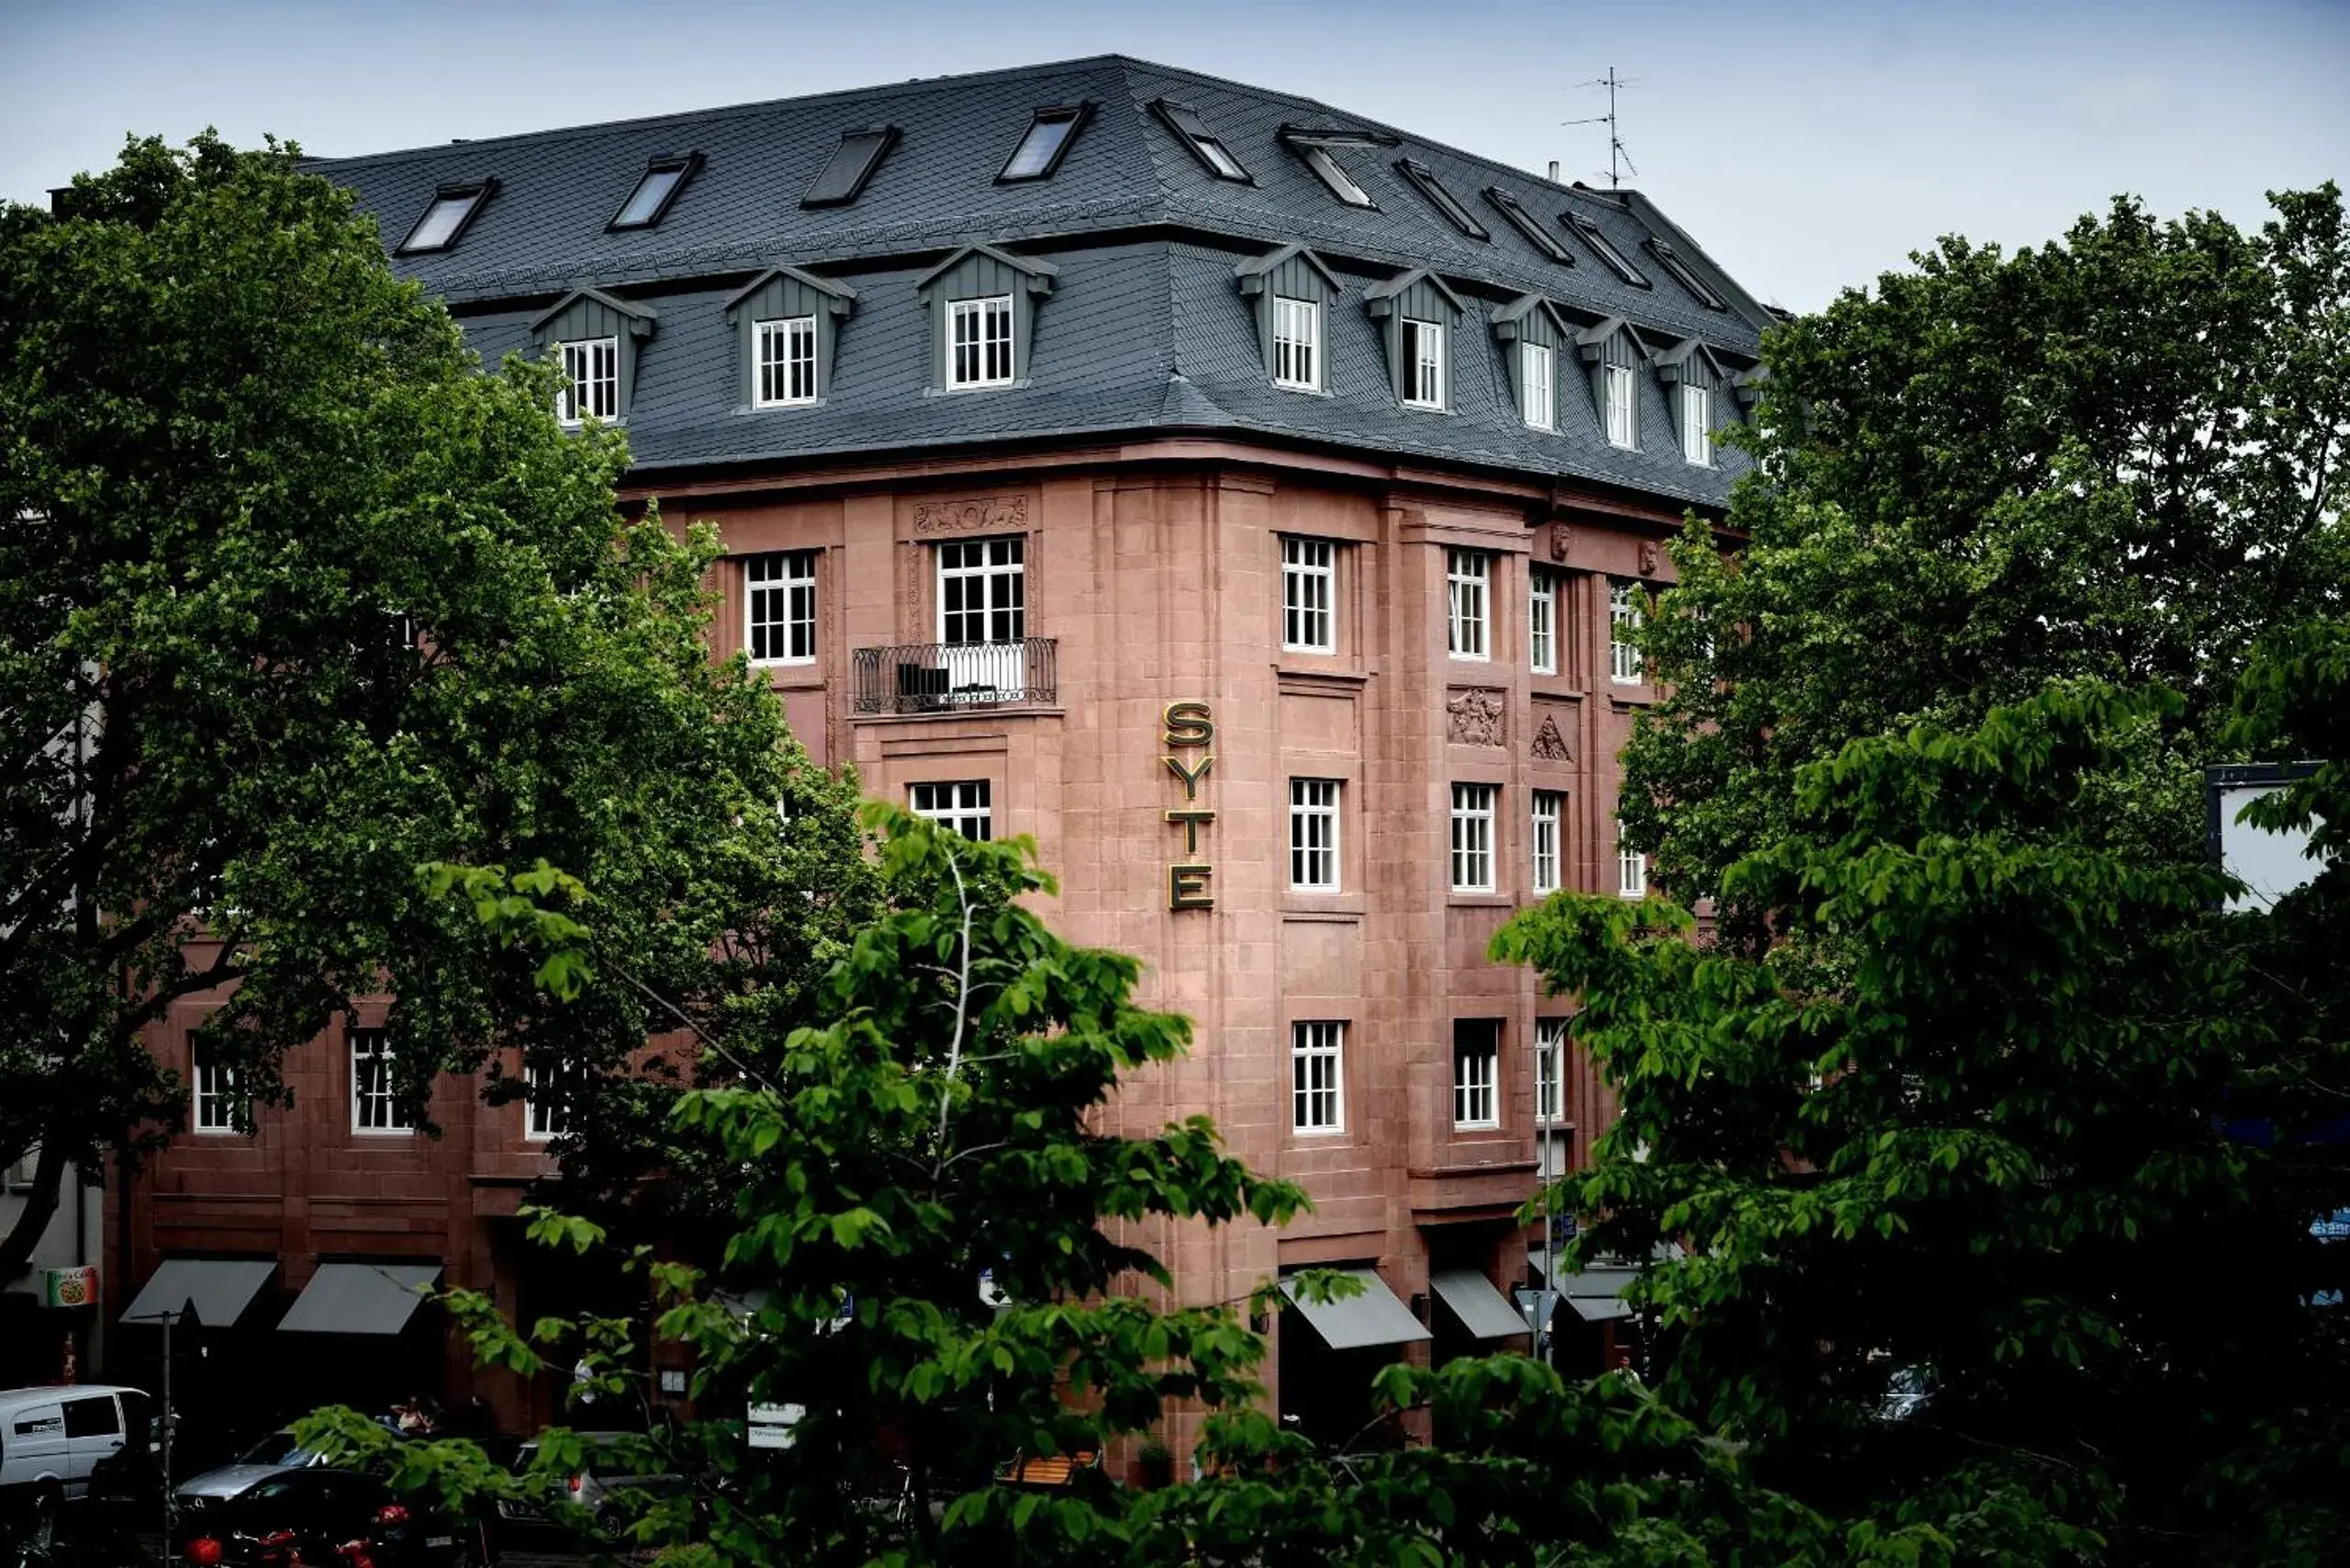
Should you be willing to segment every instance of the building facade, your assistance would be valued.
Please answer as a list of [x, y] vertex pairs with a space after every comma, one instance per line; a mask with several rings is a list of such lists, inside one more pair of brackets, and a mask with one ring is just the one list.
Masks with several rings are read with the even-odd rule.
[[[1563, 1044], [1568, 1004], [1484, 954], [1509, 913], [1560, 887], [1638, 896], [1646, 874], [1615, 833], [1616, 754], [1652, 691], [1624, 633], [1672, 572], [1662, 547], [1690, 511], [1717, 516], [1743, 460], [1715, 439], [1749, 400], [1764, 310], [1644, 196], [1560, 185], [1311, 101], [1115, 57], [319, 164], [378, 216], [397, 266], [444, 297], [485, 357], [547, 355], [569, 374], [558, 414], [624, 425], [634, 458], [624, 498], [721, 529], [714, 648], [767, 672], [809, 750], [885, 797], [976, 835], [1033, 834], [1063, 889], [1046, 914], [1066, 935], [1142, 958], [1146, 1000], [1195, 1020], [1193, 1055], [1127, 1084], [1115, 1113], [1137, 1129], [1204, 1111], [1253, 1168], [1302, 1182], [1316, 1208], [1283, 1231], [1170, 1229], [1150, 1237], [1188, 1301], [1235, 1300], [1284, 1270], [1333, 1263], [1370, 1271], [1370, 1305], [1281, 1315], [1276, 1398], [1305, 1410], [1330, 1359], [1445, 1355], [1524, 1331], [1509, 1293], [1540, 1275], [1516, 1213], [1542, 1171], [1582, 1159], [1610, 1112], [1604, 1089]], [[244, 1139], [179, 1138], [134, 1197], [126, 1273], [134, 1283], [172, 1258], [270, 1259], [289, 1290], [327, 1260], [420, 1260], [460, 1284], [509, 1281], [502, 1226], [538, 1162], [518, 1106], [484, 1107], [466, 1083], [440, 1086], [441, 1143], [370, 1137], [350, 1042], [318, 1044], [304, 1113]]]

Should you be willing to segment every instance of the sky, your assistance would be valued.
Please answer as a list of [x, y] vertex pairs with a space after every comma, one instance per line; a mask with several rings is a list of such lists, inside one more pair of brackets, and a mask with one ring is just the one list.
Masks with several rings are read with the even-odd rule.
[[1605, 113], [1606, 93], [1586, 85], [1612, 69], [1633, 84], [1619, 95], [1620, 130], [1642, 188], [1761, 299], [1815, 309], [1950, 232], [2011, 247], [2042, 241], [2127, 191], [2165, 215], [2204, 207], [2252, 228], [2267, 215], [2264, 192], [2350, 179], [2350, 0], [1863, 0], [1491, 3], [1487, 0], [954, 0], [661, 4], [649, 0], [0, 0], [0, 199], [45, 201], [47, 188], [112, 161], [129, 131], [181, 140], [209, 125], [242, 145], [273, 132], [320, 155], [352, 154], [1116, 51], [1307, 95], [1538, 173], [1556, 158], [1565, 177], [1606, 181], [1606, 127], [1563, 123]]

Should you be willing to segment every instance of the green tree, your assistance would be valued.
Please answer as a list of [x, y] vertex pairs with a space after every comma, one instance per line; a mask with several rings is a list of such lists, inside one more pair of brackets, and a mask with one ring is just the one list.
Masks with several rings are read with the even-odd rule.
[[2112, 800], [2154, 855], [2185, 861], [2199, 854], [2196, 767], [2218, 757], [2234, 682], [2262, 631], [2345, 608], [2350, 563], [2340, 483], [2350, 438], [2350, 251], [2338, 189], [2275, 195], [2275, 217], [2256, 234], [2207, 213], [2163, 223], [2126, 198], [2055, 242], [2010, 253], [1955, 239], [1765, 338], [1765, 391], [1752, 428], [1737, 435], [1758, 460], [1728, 511], [1731, 554], [1709, 530], [1693, 526], [1673, 551], [1680, 579], [1643, 633], [1665, 700], [1643, 715], [1626, 754], [1622, 813], [1633, 842], [1654, 855], [1658, 880], [1688, 902], [1717, 898], [1724, 938], [1751, 946], [1765, 939], [1764, 913], [1722, 888], [1728, 868], [1787, 830], [1798, 770], [1853, 740], [1927, 721], [1963, 730], [2060, 678], [2165, 685], [2185, 697], [2183, 722], [2147, 734], [2143, 766]]
[[[1745, 1446], [1756, 1473], [1836, 1518], [1930, 1525], [1965, 1562], [2319, 1562], [2339, 1549], [2347, 1358], [2342, 1311], [2321, 1304], [2350, 1276], [2350, 1260], [2311, 1240], [2311, 1220], [2350, 1202], [2340, 1154], [2292, 1152], [2234, 1124], [2313, 1085], [2342, 1089], [2343, 1041], [2279, 1026], [2286, 994], [2319, 982], [2340, 995], [2339, 955], [2217, 911], [2227, 884], [2216, 869], [2146, 854], [2143, 826], [2111, 806], [2142, 772], [2151, 732], [2185, 722], [2183, 699], [2062, 681], [1960, 732], [1930, 724], [1853, 742], [1797, 771], [1784, 828], [1728, 869], [1726, 892], [1771, 916], [1774, 946], [1693, 946], [1688, 915], [1668, 903], [1562, 897], [1510, 923], [1494, 947], [1583, 1000], [1574, 1034], [1621, 1092], [1621, 1117], [1568, 1196], [1595, 1219], [1579, 1247], [1641, 1258], [1662, 1242], [1685, 1249], [1645, 1278], [1655, 1384], [1667, 1404]], [[2315, 698], [2255, 711], [2317, 717], [2326, 700], [2283, 649], [2275, 691]], [[1922, 1411], [1889, 1419], [1887, 1393], [1914, 1377], [1930, 1392]], [[2343, 689], [2340, 641], [2315, 656]], [[2264, 953], [2303, 967], [2266, 972]]]
[[[695, 1012], [723, 1009], [727, 985], [785, 998], [831, 960], [832, 909], [858, 887], [825, 868], [857, 862], [847, 785], [825, 779], [793, 745], [775, 700], [739, 666], [713, 666], [701, 637], [712, 537], [619, 514], [612, 491], [626, 452], [614, 433], [564, 434], [553, 419], [551, 370], [513, 362], [487, 375], [442, 306], [391, 275], [375, 223], [283, 149], [238, 152], [207, 135], [182, 150], [135, 140], [114, 169], [78, 179], [50, 211], [0, 207], [0, 1160], [40, 1148], [35, 1191], [0, 1251], [0, 1278], [18, 1270], [52, 1211], [67, 1161], [89, 1174], [181, 1120], [185, 1087], [140, 1037], [180, 998], [232, 987], [200, 1035], [257, 1101], [284, 1097], [278, 1058], [369, 993], [393, 996], [388, 1028], [405, 1098], [509, 1040], [565, 1083], [611, 1070], [643, 1049], [655, 993]], [[466, 913], [418, 885], [420, 863], [526, 866], [543, 858], [590, 877], [595, 895], [575, 911], [606, 959], [576, 1003], [550, 1010], [528, 966], [483, 945]], [[732, 937], [737, 969], [712, 969], [710, 951]]]

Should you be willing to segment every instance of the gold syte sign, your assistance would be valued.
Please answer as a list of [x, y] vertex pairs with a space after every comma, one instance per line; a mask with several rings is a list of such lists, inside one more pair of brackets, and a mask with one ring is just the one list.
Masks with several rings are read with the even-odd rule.
[[1163, 744], [1172, 754], [1162, 758], [1166, 767], [1184, 786], [1184, 806], [1165, 812], [1166, 822], [1182, 826], [1185, 835], [1185, 859], [1169, 866], [1168, 888], [1169, 909], [1211, 909], [1214, 903], [1209, 886], [1213, 867], [1199, 858], [1199, 829], [1214, 822], [1215, 812], [1200, 805], [1199, 788], [1213, 767], [1214, 758], [1207, 749], [1213, 742], [1214, 729], [1209, 704], [1203, 700], [1182, 700], [1168, 704], [1163, 712]]

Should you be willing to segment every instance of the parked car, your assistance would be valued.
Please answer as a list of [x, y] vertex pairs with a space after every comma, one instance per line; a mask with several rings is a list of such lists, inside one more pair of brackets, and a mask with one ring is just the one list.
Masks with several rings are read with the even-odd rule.
[[288, 1471], [312, 1468], [324, 1462], [321, 1455], [301, 1447], [290, 1428], [272, 1433], [252, 1446], [233, 1462], [197, 1474], [180, 1484], [174, 1495], [183, 1511], [195, 1500], [237, 1496], [264, 1478]]
[[143, 1461], [151, 1454], [154, 1439], [153, 1404], [141, 1390], [112, 1385], [78, 1385], [0, 1391], [0, 1513], [13, 1515], [88, 1496], [93, 1475], [122, 1471], [127, 1458]]
[[[621, 1465], [590, 1458], [578, 1472], [563, 1479], [568, 1500], [588, 1510], [600, 1529], [616, 1529], [630, 1514], [620, 1495], [630, 1492], [648, 1493], [655, 1497], [675, 1496], [688, 1489], [688, 1479], [678, 1474], [635, 1474]], [[540, 1508], [530, 1504], [501, 1498], [497, 1506], [502, 1523], [523, 1529], [556, 1528]], [[540, 1445], [527, 1441], [517, 1450], [509, 1468], [518, 1477], [531, 1471]], [[581, 1432], [591, 1450], [600, 1444], [631, 1435], [642, 1439], [643, 1433]]]
[[179, 1518], [178, 1550], [185, 1561], [201, 1568], [291, 1568], [295, 1565], [344, 1564], [349, 1568], [470, 1568], [485, 1560], [483, 1535], [476, 1523], [396, 1497], [380, 1480], [358, 1473], [316, 1466], [274, 1471], [229, 1495], [197, 1495]]

